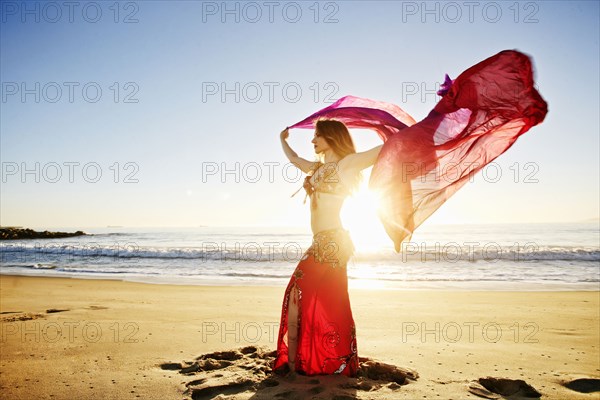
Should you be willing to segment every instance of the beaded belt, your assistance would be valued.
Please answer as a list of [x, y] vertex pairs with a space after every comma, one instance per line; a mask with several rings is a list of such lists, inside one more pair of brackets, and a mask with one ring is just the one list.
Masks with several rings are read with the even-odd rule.
[[345, 267], [348, 261], [354, 252], [355, 248], [348, 231], [341, 228], [324, 230], [314, 234], [311, 246], [307, 250], [302, 260], [306, 259], [312, 254], [318, 263], [330, 263], [334, 268], [339, 267]]

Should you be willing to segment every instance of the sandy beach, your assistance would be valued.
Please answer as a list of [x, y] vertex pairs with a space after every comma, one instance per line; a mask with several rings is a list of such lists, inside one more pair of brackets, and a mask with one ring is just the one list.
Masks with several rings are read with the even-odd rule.
[[2, 346], [0, 370], [0, 392], [5, 399], [138, 398], [155, 399], [208, 398], [223, 394], [223, 398], [312, 398], [417, 399], [428, 398], [451, 399], [481, 398], [468, 390], [478, 378], [491, 377], [525, 381], [547, 399], [597, 399], [600, 374], [599, 292], [586, 291], [518, 292], [436, 291], [386, 291], [350, 289], [350, 298], [357, 328], [359, 357], [417, 372], [419, 377], [399, 384], [363, 378], [297, 376], [295, 380], [268, 377], [265, 352], [275, 350], [284, 287], [222, 287], [149, 284], [108, 280], [10, 276], [1, 275]]

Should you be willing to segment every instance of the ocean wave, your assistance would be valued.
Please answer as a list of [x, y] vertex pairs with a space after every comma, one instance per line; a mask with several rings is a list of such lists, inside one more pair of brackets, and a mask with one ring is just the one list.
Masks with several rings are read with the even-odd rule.
[[[104, 258], [125, 259], [155, 259], [172, 260], [183, 259], [205, 261], [279, 262], [299, 261], [308, 246], [295, 245], [284, 250], [278, 247], [263, 247], [252, 245], [232, 247], [207, 246], [202, 248], [188, 247], [171, 248], [141, 247], [136, 245], [102, 246], [92, 244], [82, 245], [52, 243], [43, 246], [23, 244], [0, 245], [0, 257], [4, 260], [9, 257], [25, 259], [39, 255], [53, 255], [84, 259]], [[595, 248], [567, 247], [525, 247], [516, 250], [512, 247], [498, 247], [488, 248], [446, 247], [448, 248], [419, 250], [410, 248], [399, 254], [389, 250], [373, 252], [357, 252], [354, 257], [354, 262], [455, 262], [460, 261], [471, 262], [499, 260], [520, 262], [551, 261], [574, 261], [595, 262], [600, 261], [600, 250]]]
[[433, 262], [431, 261], [452, 262], [463, 261], [468, 262], [489, 261], [498, 260], [519, 262], [520, 261], [600, 261], [600, 250], [596, 249], [583, 248], [527, 248], [516, 250], [511, 247], [496, 247], [492, 249], [474, 249], [465, 247], [463, 248], [451, 248], [440, 250], [436, 250], [414, 251], [410, 250], [399, 254], [377, 253], [358, 254], [355, 258], [358, 261], [386, 261], [392, 259], [406, 261], [410, 261]]
[[108, 246], [56, 244], [49, 244], [44, 246], [10, 245], [0, 247], [0, 255], [3, 259], [8, 255], [23, 257], [41, 255], [56, 255], [77, 258], [89, 259], [105, 257], [111, 258], [170, 259], [190, 259], [204, 261], [244, 261], [248, 262], [281, 261], [298, 260], [307, 248], [294, 247], [295, 251], [284, 252], [275, 250], [271, 248], [264, 248], [253, 246], [229, 250], [211, 246], [207, 249], [197, 248], [144, 248], [133, 245], [115, 246]]
[[223, 274], [218, 274], [218, 276], [238, 277], [245, 278], [254, 278], [275, 279], [289, 279], [289, 274], [270, 274], [264, 273], [266, 274], [250, 273], [225, 273]]
[[39, 263], [37, 263], [30, 266], [30, 267], [34, 269], [54, 269], [59, 268], [55, 265]]

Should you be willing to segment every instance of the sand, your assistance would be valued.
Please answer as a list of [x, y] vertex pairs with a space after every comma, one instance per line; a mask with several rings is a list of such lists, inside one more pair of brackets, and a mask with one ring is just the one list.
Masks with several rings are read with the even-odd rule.
[[268, 363], [274, 355], [284, 287], [219, 287], [148, 284], [110, 280], [25, 277], [2, 275], [0, 279], [1, 344], [0, 397], [10, 399], [58, 399], [91, 398], [123, 399], [248, 398], [481, 399], [475, 393], [492, 398], [523, 398], [537, 394], [549, 399], [600, 399], [600, 291], [562, 292], [392, 291], [350, 289], [362, 374], [355, 379], [342, 376], [284, 377], [270, 374]]

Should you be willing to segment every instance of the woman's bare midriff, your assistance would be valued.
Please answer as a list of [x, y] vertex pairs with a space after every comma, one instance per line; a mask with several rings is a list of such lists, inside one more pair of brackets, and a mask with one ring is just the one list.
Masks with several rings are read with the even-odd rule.
[[313, 195], [318, 196], [316, 209], [311, 207], [311, 228], [313, 235], [324, 230], [343, 228], [340, 216], [341, 209], [346, 198], [328, 193], [322, 193], [318, 192]]

